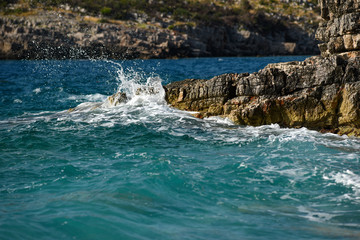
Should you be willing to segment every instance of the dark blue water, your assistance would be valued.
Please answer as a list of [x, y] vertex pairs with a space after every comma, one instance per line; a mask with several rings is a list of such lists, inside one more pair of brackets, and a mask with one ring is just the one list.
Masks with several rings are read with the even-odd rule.
[[[212, 239], [360, 239], [360, 143], [358, 139], [319, 133], [305, 129], [283, 129], [276, 125], [257, 127], [237, 126], [222, 118], [196, 119], [189, 113], [170, 108], [164, 101], [161, 85], [187, 78], [210, 78], [219, 74], [231, 72], [254, 72], [271, 62], [301, 60], [305, 57], [271, 57], [267, 58], [224, 58], [130, 61], [0, 61], [0, 239]], [[127, 92], [129, 102], [114, 106], [110, 105], [106, 98], [117, 91]], [[151, 87], [157, 90], [155, 95], [135, 95], [136, 88]]]

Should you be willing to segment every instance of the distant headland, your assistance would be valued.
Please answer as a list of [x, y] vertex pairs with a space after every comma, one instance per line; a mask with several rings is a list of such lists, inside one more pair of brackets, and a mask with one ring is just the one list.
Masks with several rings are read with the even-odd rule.
[[235, 56], [301, 55], [316, 55], [320, 53], [314, 35], [320, 19], [320, 11], [315, 1], [283, 0], [240, 0], [236, 1], [210, 0], [206, 1], [198, 0], [177, 1], [171, 0], [156, 1], [126, 0], [105, 2], [96, 0], [84, 1], [36, 1], [0, 1], [0, 59], [81, 59], [96, 58], [129, 59], [204, 57]]

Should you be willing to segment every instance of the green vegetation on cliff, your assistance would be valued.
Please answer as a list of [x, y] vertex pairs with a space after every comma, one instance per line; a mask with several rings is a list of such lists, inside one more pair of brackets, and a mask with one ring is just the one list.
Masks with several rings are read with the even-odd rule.
[[[295, 0], [185, 0], [85, 0], [13, 0], [3, 2], [0, 11], [0, 29], [3, 33], [0, 39], [0, 58], [8, 59], [37, 58], [61, 58], [73, 57], [73, 51], [87, 54], [75, 55], [75, 59], [87, 56], [98, 57], [127, 58], [151, 58], [233, 56], [298, 55], [318, 54], [318, 42], [313, 39], [319, 17], [316, 6], [311, 1]], [[52, 49], [50, 56], [45, 52], [39, 54], [39, 46], [45, 46]], [[291, 15], [286, 14], [291, 11]]]
[[316, 20], [319, 15], [319, 10], [316, 6], [316, 0], [309, 0], [301, 4], [296, 1], [272, 0], [262, 0], [258, 1], [252, 0], [181, 0], [183, 1], [175, 0], [109, 0], [105, 1], [101, 0], [0, 0], [1, 9], [8, 14], [19, 14], [31, 9], [40, 7], [44, 8], [65, 7], [74, 11], [80, 11], [89, 15], [98, 16], [104, 18], [122, 20], [135, 20], [140, 16], [144, 16], [147, 18], [168, 18], [175, 21], [188, 22], [207, 24], [234, 24], [247, 22], [251, 25], [258, 24], [265, 14], [271, 15], [275, 14], [285, 16], [290, 15], [308, 23], [316, 22]]

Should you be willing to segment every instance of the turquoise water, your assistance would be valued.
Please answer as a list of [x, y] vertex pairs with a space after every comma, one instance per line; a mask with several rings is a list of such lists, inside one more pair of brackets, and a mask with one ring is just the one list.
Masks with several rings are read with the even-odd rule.
[[[0, 61], [0, 239], [212, 239], [360, 239], [360, 140], [302, 129], [283, 129], [276, 125], [257, 127], [237, 126], [222, 118], [196, 119], [189, 113], [170, 108], [164, 101], [161, 85], [186, 78], [207, 78], [226, 72], [253, 72], [272, 62], [300, 60], [305, 57], [270, 57], [266, 58], [224, 58], [130, 61]], [[117, 91], [128, 93], [129, 101], [118, 106], [108, 105], [106, 98]], [[157, 90], [155, 95], [134, 95], [139, 86], [152, 87]]]

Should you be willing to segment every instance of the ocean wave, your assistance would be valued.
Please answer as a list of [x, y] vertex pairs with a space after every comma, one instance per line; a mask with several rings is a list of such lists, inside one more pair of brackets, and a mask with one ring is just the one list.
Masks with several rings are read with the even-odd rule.
[[102, 94], [96, 93], [95, 94], [79, 95], [69, 95], [71, 96], [67, 97], [67, 100], [70, 100], [78, 102], [82, 101], [97, 102], [102, 102], [106, 100], [107, 96]]
[[[331, 173], [323, 175], [323, 179], [334, 183], [339, 184], [348, 188], [351, 188], [353, 192], [352, 194], [347, 193], [341, 197], [339, 198], [345, 199], [356, 200], [360, 200], [360, 175], [354, 173], [354, 172], [350, 170], [347, 170], [342, 172], [338, 172], [332, 171]], [[331, 183], [327, 185], [332, 185]]]

